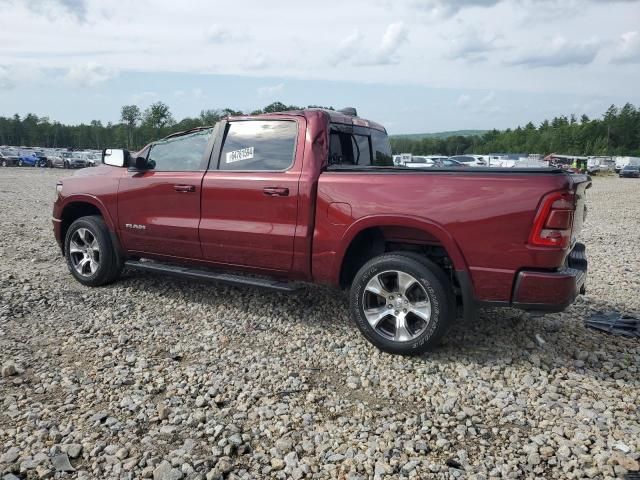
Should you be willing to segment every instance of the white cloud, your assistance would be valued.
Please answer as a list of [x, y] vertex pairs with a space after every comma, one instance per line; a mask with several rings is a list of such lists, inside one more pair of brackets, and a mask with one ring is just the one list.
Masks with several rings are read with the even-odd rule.
[[612, 58], [612, 62], [618, 64], [623, 64], [640, 63], [640, 33], [637, 31], [629, 31], [621, 35], [615, 48], [614, 53]]
[[393, 63], [396, 53], [401, 46], [408, 41], [408, 31], [403, 22], [397, 22], [389, 25], [384, 33], [381, 44], [379, 48], [376, 56], [381, 64]]
[[19, 4], [25, 6], [33, 12], [39, 15], [46, 15], [50, 17], [57, 17], [61, 15], [69, 15], [81, 21], [85, 21], [88, 13], [88, 9], [87, 0], [0, 0], [0, 6], [4, 4], [13, 5]]
[[158, 99], [159, 97], [158, 93], [153, 91], [146, 91], [132, 95], [131, 100], [133, 104], [140, 106], [144, 105], [149, 104]]
[[402, 45], [408, 42], [408, 30], [403, 22], [395, 22], [387, 26], [379, 44], [375, 47], [371, 48], [367, 43], [363, 36], [357, 30], [346, 37], [341, 41], [330, 60], [331, 64], [335, 65], [340, 63], [349, 61], [352, 65], [369, 66], [375, 66], [395, 64], [399, 62], [398, 51]]
[[487, 61], [487, 53], [501, 48], [497, 44], [499, 37], [495, 34], [490, 37], [482, 36], [474, 26], [461, 28], [459, 33], [448, 38], [449, 44], [449, 49], [445, 54], [445, 58], [450, 59], [462, 59], [470, 62]]
[[259, 97], [273, 97], [280, 94], [284, 91], [284, 83], [279, 83], [279, 84], [267, 86], [263, 86], [258, 88], [257, 93]]
[[486, 94], [480, 101], [480, 105], [486, 106], [486, 105], [490, 104], [495, 100], [496, 96], [495, 92], [491, 91]]
[[15, 81], [12, 76], [9, 68], [4, 66], [0, 66], [0, 89], [7, 90], [11, 89], [15, 87]]
[[358, 30], [356, 30], [341, 40], [331, 58], [330, 63], [334, 65], [353, 58], [357, 51], [359, 46], [363, 41], [363, 37]]
[[28, 85], [33, 86], [39, 84], [42, 80], [45, 73], [41, 67], [32, 63], [18, 63], [11, 65], [0, 65], [0, 90], [10, 90], [19, 85]]
[[414, 8], [427, 14], [430, 18], [435, 20], [449, 17], [456, 14], [463, 9], [471, 7], [490, 7], [495, 5], [502, 0], [414, 0], [411, 3]]
[[243, 63], [244, 68], [251, 70], [263, 70], [274, 65], [270, 58], [261, 53], [257, 53], [257, 54], [249, 56]]
[[458, 98], [456, 102], [456, 105], [460, 107], [465, 107], [471, 103], [472, 97], [467, 94], [463, 94], [458, 97]]
[[208, 42], [218, 44], [225, 43], [232, 39], [232, 35], [230, 31], [227, 30], [216, 24], [214, 24], [207, 28], [205, 33], [205, 37]]
[[553, 39], [549, 45], [536, 45], [535, 50], [531, 49], [525, 52], [520, 53], [508, 61], [507, 64], [516, 66], [520, 65], [532, 68], [545, 67], [564, 67], [572, 65], [588, 65], [594, 61], [603, 44], [596, 39], [578, 42], [571, 41], [562, 36], [558, 36]]
[[117, 71], [94, 62], [88, 62], [84, 64], [71, 67], [65, 76], [65, 80], [74, 86], [83, 87], [93, 87], [109, 80], [117, 76]]
[[577, 11], [584, 8], [584, 3], [600, 3], [604, 4], [621, 3], [633, 3], [639, 0], [412, 0], [410, 4], [414, 9], [427, 15], [430, 20], [442, 20], [455, 15], [464, 10], [475, 7], [488, 9], [502, 3], [505, 4], [510, 3], [515, 4], [517, 8], [526, 8], [533, 17], [537, 16], [542, 12], [541, 18], [553, 18], [546, 13], [553, 12], [562, 12]]

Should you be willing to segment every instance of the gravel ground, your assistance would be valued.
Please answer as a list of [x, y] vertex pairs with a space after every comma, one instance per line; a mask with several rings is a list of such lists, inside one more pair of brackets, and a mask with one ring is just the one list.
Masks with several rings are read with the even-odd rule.
[[640, 312], [640, 181], [598, 177], [589, 193], [589, 214], [583, 235], [591, 260], [588, 293], [564, 313], [536, 318], [514, 311], [485, 311], [471, 324], [458, 324], [438, 351], [414, 359], [382, 354], [363, 339], [349, 319], [345, 296], [327, 289], [309, 288], [293, 296], [128, 273], [117, 284], [97, 289], [84, 288], [69, 275], [53, 238], [50, 217], [56, 179], [70, 172], [9, 168], [0, 170], [0, 474], [4, 478], [143, 478], [166, 479], [265, 478], [619, 478], [640, 467], [640, 342], [584, 329], [584, 316], [601, 309]]

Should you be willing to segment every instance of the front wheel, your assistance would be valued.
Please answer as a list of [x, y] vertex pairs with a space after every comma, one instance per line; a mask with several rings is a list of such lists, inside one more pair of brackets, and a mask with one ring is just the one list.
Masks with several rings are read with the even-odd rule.
[[65, 236], [65, 255], [68, 267], [73, 276], [82, 284], [88, 286], [100, 286], [114, 281], [120, 274], [122, 266], [119, 256], [113, 245], [108, 228], [101, 216], [86, 216], [78, 219], [71, 224]]
[[6, 167], [8, 166], [7, 161], [3, 159], [1, 165], [3, 166], [1, 167]]
[[21, 158], [18, 162], [18, 166], [21, 167], [25, 164], [24, 163], [22, 159]]
[[367, 340], [383, 351], [391, 353], [413, 355], [422, 353], [437, 345], [454, 321], [456, 312], [455, 299], [450, 283], [444, 273], [436, 264], [421, 256], [410, 253], [390, 253], [376, 257], [364, 265], [355, 276], [350, 293], [350, 309], [358, 327]]

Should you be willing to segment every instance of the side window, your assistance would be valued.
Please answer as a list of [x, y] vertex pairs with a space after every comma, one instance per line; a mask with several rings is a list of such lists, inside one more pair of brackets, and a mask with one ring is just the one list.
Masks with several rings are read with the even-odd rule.
[[200, 170], [203, 155], [212, 132], [212, 128], [158, 141], [152, 145], [149, 153], [148, 160], [155, 171], [195, 171]]
[[371, 129], [371, 142], [374, 156], [373, 165], [378, 166], [393, 166], [394, 164], [389, 140], [387, 134], [382, 131]]
[[356, 159], [356, 164], [359, 165], [367, 166], [371, 165], [371, 151], [369, 145], [369, 137], [362, 135], [356, 135], [358, 134], [352, 136], [354, 151], [353, 157]]
[[252, 171], [282, 171], [287, 169], [293, 164], [297, 134], [297, 123], [293, 121], [279, 120], [250, 120], [233, 122], [229, 124], [220, 158], [219, 170]]

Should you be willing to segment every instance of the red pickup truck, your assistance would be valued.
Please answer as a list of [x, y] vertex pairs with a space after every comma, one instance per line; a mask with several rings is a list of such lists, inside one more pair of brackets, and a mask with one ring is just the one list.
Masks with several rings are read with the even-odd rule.
[[103, 166], [84, 170], [58, 183], [53, 213], [54, 232], [72, 275], [84, 285], [98, 286], [115, 280], [124, 267], [291, 292], [303, 281], [326, 284], [349, 290], [351, 315], [366, 338], [384, 351], [403, 354], [420, 353], [437, 343], [454, 321], [459, 310], [469, 319], [480, 306], [510, 306], [535, 311], [561, 311], [583, 291], [587, 268], [584, 245], [576, 241], [585, 215], [585, 196], [590, 178], [554, 169], [438, 168], [412, 169], [394, 166], [387, 134], [381, 125], [358, 117], [353, 109], [334, 111], [313, 109], [275, 114], [228, 118], [209, 128], [201, 128], [169, 136], [134, 154], [110, 148], [103, 152]]

